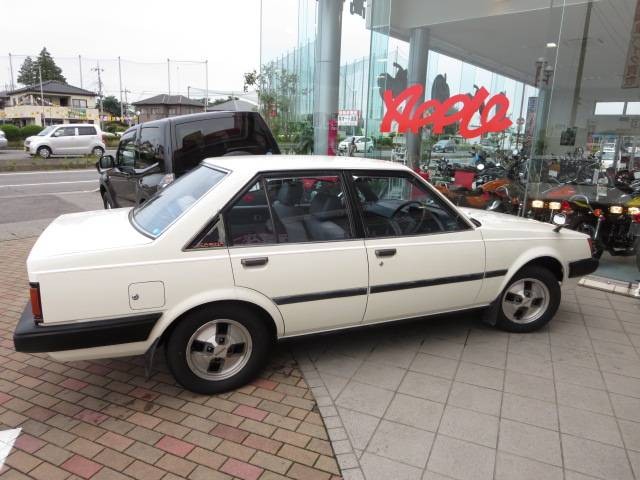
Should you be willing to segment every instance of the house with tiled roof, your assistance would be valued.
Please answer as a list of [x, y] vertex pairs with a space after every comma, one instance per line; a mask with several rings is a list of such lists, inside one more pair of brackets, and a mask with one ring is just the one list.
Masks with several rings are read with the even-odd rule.
[[139, 122], [142, 122], [181, 115], [201, 112], [205, 109], [202, 101], [191, 99], [182, 95], [173, 95], [161, 94], [149, 98], [133, 102], [139, 117]]
[[97, 93], [57, 81], [50, 80], [5, 92], [3, 93], [3, 107], [0, 111], [0, 121], [8, 122], [21, 126], [31, 124], [46, 125], [68, 123], [99, 123], [99, 111], [96, 107]]

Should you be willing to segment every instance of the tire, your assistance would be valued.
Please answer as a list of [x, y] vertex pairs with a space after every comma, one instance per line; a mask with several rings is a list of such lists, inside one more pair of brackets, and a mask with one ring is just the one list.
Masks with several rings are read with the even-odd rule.
[[[534, 265], [524, 267], [512, 277], [497, 300], [497, 314], [496, 325], [500, 328], [509, 332], [518, 333], [532, 332], [539, 329], [548, 323], [554, 316], [559, 306], [561, 298], [560, 284], [554, 274], [546, 268], [539, 266]], [[519, 305], [526, 297], [527, 289], [531, 296], [526, 305]]]
[[[216, 394], [240, 387], [255, 377], [264, 366], [267, 359], [274, 340], [265, 320], [246, 307], [234, 305], [222, 305], [213, 307], [197, 309], [179, 320], [171, 332], [165, 347], [166, 359], [169, 369], [179, 384], [191, 391], [200, 394]], [[229, 355], [228, 350], [232, 346], [243, 353], [234, 352]], [[219, 334], [224, 324], [226, 333]], [[221, 336], [226, 343], [218, 343]]]
[[45, 159], [50, 157], [52, 154], [52, 152], [50, 148], [46, 146], [42, 146], [37, 149], [37, 155], [40, 157]]
[[104, 155], [104, 150], [102, 147], [96, 146], [98, 147], [94, 147], [91, 152], [92, 155], [99, 159], [100, 158]]

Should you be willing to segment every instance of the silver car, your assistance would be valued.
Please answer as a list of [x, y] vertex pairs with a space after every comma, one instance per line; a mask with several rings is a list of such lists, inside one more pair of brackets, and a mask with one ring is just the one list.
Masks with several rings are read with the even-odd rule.
[[8, 142], [5, 136], [5, 134], [1, 129], [0, 131], [0, 149], [6, 149], [8, 146]]
[[102, 134], [97, 125], [87, 124], [63, 124], [49, 126], [36, 135], [28, 137], [24, 143], [24, 149], [32, 155], [37, 155], [43, 158], [47, 158], [53, 155], [93, 155], [99, 158], [102, 156], [105, 150], [105, 145], [102, 139]]

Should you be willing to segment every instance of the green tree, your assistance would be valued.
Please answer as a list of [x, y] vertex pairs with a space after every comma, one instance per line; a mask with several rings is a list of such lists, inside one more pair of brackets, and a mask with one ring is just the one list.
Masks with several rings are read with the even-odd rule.
[[63, 76], [61, 68], [57, 66], [53, 58], [45, 47], [43, 47], [35, 62], [35, 71], [37, 78], [36, 82], [39, 82], [39, 68], [41, 71], [42, 81], [55, 80], [66, 84], [66, 78]]
[[34, 61], [28, 56], [22, 64], [18, 73], [17, 81], [22, 84], [27, 86], [35, 84], [39, 81], [38, 76], [37, 67]]
[[121, 112], [121, 106], [119, 100], [114, 96], [107, 96], [102, 99], [102, 105], [103, 111], [108, 113], [113, 116], [120, 116]]

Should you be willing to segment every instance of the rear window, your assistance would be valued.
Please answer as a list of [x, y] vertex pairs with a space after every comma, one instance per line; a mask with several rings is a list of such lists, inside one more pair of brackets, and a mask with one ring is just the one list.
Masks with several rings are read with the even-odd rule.
[[78, 134], [82, 136], [83, 135], [87, 136], [92, 135], [97, 135], [97, 133], [95, 127], [88, 126], [90, 127], [78, 127]]
[[205, 166], [201, 165], [165, 188], [159, 191], [145, 203], [133, 210], [132, 219], [135, 226], [150, 236], [155, 238], [162, 234], [165, 230], [179, 218], [194, 204], [221, 181], [227, 173]]

